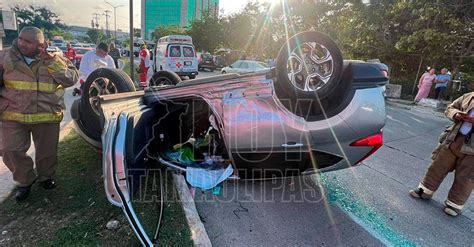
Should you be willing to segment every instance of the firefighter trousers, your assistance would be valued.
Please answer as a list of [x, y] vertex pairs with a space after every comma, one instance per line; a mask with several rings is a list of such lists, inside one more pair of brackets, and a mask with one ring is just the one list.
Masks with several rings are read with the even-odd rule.
[[433, 161], [428, 169], [428, 170], [420, 185], [421, 188], [428, 189], [427, 192], [432, 193], [437, 190], [448, 173], [454, 171], [454, 181], [448, 195], [448, 201], [447, 203], [461, 210], [463, 206], [468, 199], [474, 187], [474, 155], [467, 155], [459, 152], [465, 140], [465, 137], [458, 135], [453, 143], [449, 144], [449, 148], [443, 144], [437, 154], [433, 157]]
[[[58, 161], [57, 158], [57, 151], [60, 127], [59, 123], [24, 124], [5, 120], [2, 124], [3, 144], [3, 160], [5, 164], [13, 174], [13, 179], [21, 186], [26, 186], [31, 184], [37, 179], [39, 182], [54, 178]], [[35, 150], [35, 163], [27, 153], [31, 145], [31, 139], [33, 139]], [[36, 170], [33, 168], [36, 163]]]

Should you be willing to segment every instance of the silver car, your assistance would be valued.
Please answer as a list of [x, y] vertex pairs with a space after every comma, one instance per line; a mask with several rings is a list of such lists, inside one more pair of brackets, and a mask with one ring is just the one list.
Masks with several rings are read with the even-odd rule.
[[266, 71], [266, 72], [270, 71], [270, 69], [268, 65], [264, 63], [256, 61], [250, 60], [239, 60], [233, 63], [233, 64], [226, 67], [222, 68], [221, 72], [222, 74], [231, 73], [245, 73], [262, 71]]
[[168, 160], [164, 154], [175, 145], [203, 139], [212, 131], [212, 141], [206, 146], [193, 149], [195, 158], [199, 159], [210, 154], [217, 155], [234, 168], [233, 179], [263, 178], [291, 176], [347, 168], [358, 164], [377, 150], [383, 143], [382, 132], [385, 122], [384, 86], [388, 81], [388, 68], [385, 64], [359, 61], [344, 61], [336, 44], [325, 35], [317, 32], [303, 32], [288, 40], [279, 52], [276, 68], [267, 71], [244, 74], [227, 74], [206, 78], [183, 81], [174, 73], [166, 71], [155, 72], [146, 91], [136, 91], [132, 81], [124, 72], [105, 68], [94, 71], [87, 79], [81, 99], [76, 100], [71, 111], [79, 134], [92, 145], [103, 151], [104, 182], [108, 199], [113, 204], [122, 208], [141, 242], [147, 245], [152, 244], [135, 214], [131, 201], [133, 186], [130, 180], [130, 171], [136, 168], [143, 168], [145, 163], [166, 166], [174, 169], [186, 171], [186, 164]]

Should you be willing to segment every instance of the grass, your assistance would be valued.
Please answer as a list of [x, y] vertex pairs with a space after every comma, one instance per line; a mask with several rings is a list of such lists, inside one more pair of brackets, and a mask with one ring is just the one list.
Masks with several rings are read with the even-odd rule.
[[[124, 63], [123, 71], [129, 75], [129, 76], [131, 75], [131, 71], [130, 60], [127, 58], [123, 58], [121, 59]], [[132, 79], [137, 86], [138, 84], [136, 83], [140, 81], [139, 76], [139, 74], [135, 71], [134, 71], [134, 75]], [[134, 69], [138, 68], [136, 67], [138, 66], [134, 66]]]
[[[31, 195], [25, 202], [17, 203], [11, 195], [0, 206], [0, 232], [5, 233], [0, 235], [0, 245], [15, 246], [21, 245], [50, 246], [114, 245], [140, 245], [120, 208], [113, 206], [107, 201], [101, 176], [102, 174], [101, 155], [93, 149], [77, 135], [73, 132], [60, 143], [58, 153], [59, 163], [57, 171], [58, 188], [50, 191], [46, 191], [37, 185], [33, 185]], [[191, 246], [190, 234], [182, 207], [178, 200], [168, 200], [165, 205], [162, 227], [158, 241], [162, 245], [182, 245]], [[136, 207], [142, 218], [149, 235], [153, 232], [152, 223], [156, 225], [159, 203], [138, 203]], [[105, 225], [111, 220], [116, 220], [120, 222], [119, 228], [115, 230], [108, 230]], [[175, 195], [176, 193], [170, 181], [166, 179], [168, 184], [166, 192], [168, 198], [176, 198], [168, 195]], [[165, 178], [170, 178], [168, 173]]]

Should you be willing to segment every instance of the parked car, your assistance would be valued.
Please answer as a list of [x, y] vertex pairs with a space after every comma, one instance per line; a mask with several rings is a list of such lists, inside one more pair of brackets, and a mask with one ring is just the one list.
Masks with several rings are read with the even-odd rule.
[[270, 71], [270, 67], [266, 64], [265, 63], [251, 60], [239, 60], [234, 63], [233, 64], [226, 67], [222, 68], [221, 72], [222, 74], [231, 73], [245, 73], [261, 71]]
[[63, 52], [59, 47], [55, 46], [48, 46], [46, 49], [47, 52], [50, 53], [56, 53], [61, 55], [62, 56], [63, 56]]
[[89, 51], [94, 50], [93, 48], [75, 48], [76, 50], [76, 54], [75, 59], [74, 57], [76, 67], [79, 69], [81, 60], [85, 53]]
[[221, 162], [234, 168], [234, 178], [238, 179], [292, 176], [348, 168], [359, 164], [383, 145], [382, 131], [386, 118], [383, 86], [388, 82], [388, 68], [385, 64], [359, 61], [343, 61], [341, 53], [335, 43], [325, 34], [312, 31], [298, 34], [290, 39], [282, 47], [278, 55], [276, 68], [241, 75], [232, 73], [182, 82], [178, 75], [169, 71], [157, 71], [153, 76], [151, 86], [144, 91], [136, 91], [133, 82], [123, 71], [104, 68], [96, 70], [87, 78], [81, 98], [74, 102], [71, 111], [78, 133], [91, 145], [103, 151], [103, 175], [106, 194], [111, 203], [122, 208], [142, 245], [152, 245], [151, 237], [144, 230], [132, 204], [137, 183], [149, 168], [164, 166], [174, 170], [188, 171], [187, 163], [168, 159], [166, 155], [168, 150], [191, 144], [194, 159], [207, 162], [208, 157], [220, 157]]
[[198, 62], [199, 62], [198, 66], [198, 70], [200, 71], [206, 69], [207, 69], [211, 72], [213, 72], [217, 67], [214, 61], [214, 60], [213, 56], [209, 53], [198, 53]]

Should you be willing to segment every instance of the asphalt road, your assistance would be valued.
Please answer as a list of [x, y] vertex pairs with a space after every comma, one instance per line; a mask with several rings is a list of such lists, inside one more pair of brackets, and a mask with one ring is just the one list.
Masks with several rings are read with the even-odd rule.
[[439, 113], [417, 107], [388, 104], [387, 109], [387, 124], [384, 130], [385, 145], [362, 165], [349, 169], [326, 173], [318, 177], [298, 179], [289, 179], [271, 182], [228, 182], [223, 186], [221, 195], [215, 196], [210, 192], [196, 192], [196, 205], [212, 243], [216, 246], [257, 246], [320, 245], [339, 246], [343, 245], [360, 246], [395, 245], [450, 246], [474, 246], [474, 198], [468, 201], [465, 212], [457, 218], [449, 217], [442, 212], [443, 204], [453, 179], [451, 173], [430, 202], [412, 199], [408, 194], [409, 189], [416, 187], [428, 167], [432, 150], [435, 146], [440, 133], [449, 122]]

